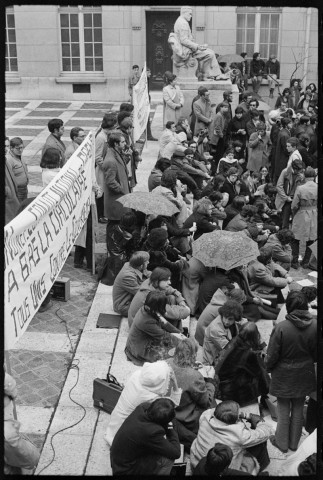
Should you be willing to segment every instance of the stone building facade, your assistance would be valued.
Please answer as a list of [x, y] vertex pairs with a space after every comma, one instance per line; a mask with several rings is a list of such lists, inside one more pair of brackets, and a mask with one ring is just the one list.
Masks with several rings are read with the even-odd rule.
[[[53, 99], [119, 101], [128, 100], [128, 78], [133, 64], [143, 65], [145, 61], [152, 71], [151, 88], [157, 90], [162, 89], [162, 75], [165, 70], [172, 68], [171, 51], [167, 43], [167, 38], [180, 11], [180, 6], [110, 5], [95, 6], [15, 5], [6, 9], [6, 99]], [[289, 80], [295, 68], [295, 60], [301, 63], [294, 77], [303, 79], [303, 85], [318, 81], [318, 12], [316, 8], [286, 7], [193, 6], [192, 32], [198, 43], [207, 43], [217, 54], [238, 53], [246, 50], [250, 59], [254, 51], [259, 51], [266, 61], [270, 53], [274, 52], [281, 63], [281, 84], [283, 88], [289, 85]], [[267, 90], [265, 79], [261, 88]]]

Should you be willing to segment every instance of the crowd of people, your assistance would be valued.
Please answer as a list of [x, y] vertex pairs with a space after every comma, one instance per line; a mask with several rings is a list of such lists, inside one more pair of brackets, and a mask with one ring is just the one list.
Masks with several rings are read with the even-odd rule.
[[[269, 466], [267, 439], [282, 452], [297, 450], [302, 431], [304, 403], [308, 402], [306, 430], [311, 434], [316, 428], [316, 402], [312, 394], [316, 389], [316, 311], [312, 304], [316, 297], [316, 288], [289, 291], [286, 299], [281, 291], [292, 282], [290, 269], [316, 269], [317, 211], [317, 97], [313, 83], [300, 92], [300, 82], [295, 81], [278, 97], [275, 108], [266, 119], [253, 92], [243, 91], [239, 106], [232, 112], [232, 91], [225, 90], [220, 105], [211, 104], [207, 87], [199, 87], [189, 119], [182, 116], [185, 99], [172, 72], [166, 72], [164, 91], [164, 129], [159, 139], [159, 153], [148, 180], [148, 191], [161, 196], [176, 206], [178, 213], [171, 215], [146, 214], [123, 206], [118, 200], [132, 192], [137, 183], [136, 172], [142, 157], [132, 137], [134, 106], [130, 103], [122, 103], [119, 112], [110, 111], [105, 114], [95, 140], [95, 177], [93, 184], [95, 203], [77, 242], [74, 258], [74, 267], [92, 269], [92, 219], [106, 225], [107, 258], [97, 274], [102, 283], [113, 286], [113, 305], [116, 312], [128, 318], [129, 330], [125, 351], [126, 359], [141, 367], [129, 378], [111, 417], [105, 439], [111, 447], [112, 474], [170, 474], [175, 460], [181, 456], [181, 443], [190, 456], [193, 473], [207, 475], [259, 475]], [[258, 245], [259, 255], [250, 262], [228, 270], [206, 266], [194, 256], [192, 244], [206, 233], [220, 231], [237, 232]], [[22, 157], [23, 141], [16, 137], [6, 141], [6, 224], [28, 203], [28, 170]], [[59, 118], [48, 121], [49, 136], [42, 150], [41, 161], [43, 187], [47, 186], [86, 137], [85, 131], [77, 126], [70, 131], [72, 143], [67, 149], [63, 142], [64, 124]], [[259, 402], [262, 409], [270, 394], [277, 398], [277, 432], [259, 415], [244, 413], [242, 408]], [[255, 54], [250, 66], [254, 92], [258, 91], [263, 71], [279, 77], [279, 62], [273, 57], [260, 69], [259, 54]], [[262, 339], [256, 323], [259, 319], [272, 320], [276, 323], [268, 346]], [[190, 336], [182, 321], [192, 314], [197, 318], [195, 338]], [[138, 78], [139, 67], [135, 65], [129, 86], [129, 95]], [[202, 351], [202, 362], [196, 361], [199, 347]]]

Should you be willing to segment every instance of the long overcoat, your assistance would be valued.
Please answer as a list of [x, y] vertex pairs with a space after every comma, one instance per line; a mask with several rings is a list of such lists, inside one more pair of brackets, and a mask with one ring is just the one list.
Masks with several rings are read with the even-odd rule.
[[122, 196], [130, 192], [130, 188], [128, 178], [128, 172], [126, 164], [121, 154], [112, 148], [108, 148], [107, 151], [102, 168], [104, 172], [105, 181], [104, 188], [104, 213], [107, 218], [111, 220], [120, 220], [122, 216], [127, 210], [119, 202], [115, 201]]
[[307, 241], [312, 241], [317, 239], [317, 206], [318, 184], [311, 180], [297, 187], [291, 206], [293, 214], [292, 230], [295, 236], [295, 239], [306, 242]]

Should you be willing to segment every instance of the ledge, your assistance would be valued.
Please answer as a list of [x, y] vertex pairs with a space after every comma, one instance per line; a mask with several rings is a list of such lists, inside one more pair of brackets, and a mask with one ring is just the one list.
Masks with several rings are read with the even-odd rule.
[[[266, 79], [262, 79], [261, 85], [268, 85], [268, 80]], [[278, 79], [275, 80], [280, 84], [278, 85], [282, 85], [284, 82], [282, 80]], [[252, 84], [252, 80], [250, 79], [248, 79], [248, 84], [250, 85]]]
[[13, 84], [17, 84], [21, 83], [21, 77], [18, 75], [12, 75], [6, 73], [5, 78], [5, 83], [9, 84], [9, 83]]
[[107, 78], [102, 76], [98, 77], [99, 76], [84, 76], [82, 75], [78, 76], [74, 75], [72, 76], [63, 76], [55, 77], [56, 84], [57, 83], [74, 83], [78, 84], [99, 83], [105, 83], [107, 82]]

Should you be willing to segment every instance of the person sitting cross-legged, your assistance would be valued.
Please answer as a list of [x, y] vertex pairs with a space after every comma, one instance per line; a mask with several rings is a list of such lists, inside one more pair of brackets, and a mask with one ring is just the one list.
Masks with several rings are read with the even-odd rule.
[[123, 316], [127, 316], [130, 305], [133, 298], [139, 289], [141, 283], [150, 276], [151, 272], [146, 269], [149, 261], [149, 256], [148, 252], [142, 251], [138, 251], [131, 255], [129, 262], [126, 262], [116, 277], [113, 286], [112, 294], [113, 298], [113, 307], [116, 312]]
[[[224, 443], [232, 449], [233, 457], [229, 466], [231, 468], [243, 471], [252, 475], [256, 475], [267, 467], [270, 462], [267, 449], [267, 441], [273, 431], [272, 427], [261, 419], [260, 415], [250, 414], [249, 419], [239, 420], [239, 403], [229, 400], [227, 400], [217, 405], [215, 409], [211, 408], [201, 414], [198, 434], [196, 439], [192, 444], [190, 457], [191, 465], [194, 469], [202, 458], [206, 456], [210, 448], [212, 448], [216, 442]], [[240, 416], [245, 418], [245, 414], [242, 411]], [[251, 423], [249, 427], [246, 420]]]
[[167, 398], [159, 398], [150, 403], [145, 402], [139, 405], [129, 416], [124, 422], [118, 431], [112, 443], [110, 454], [113, 475], [158, 475], [169, 475], [174, 464], [174, 460], [180, 457], [181, 451], [178, 435], [172, 421], [175, 416], [175, 405], [171, 399]]

